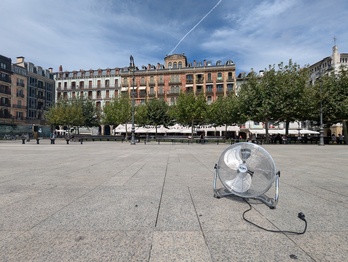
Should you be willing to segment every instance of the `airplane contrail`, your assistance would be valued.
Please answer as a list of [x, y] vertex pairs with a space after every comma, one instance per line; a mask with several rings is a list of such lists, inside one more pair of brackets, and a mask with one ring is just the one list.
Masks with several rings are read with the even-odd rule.
[[217, 4], [205, 15], [203, 16], [201, 20], [186, 33], [180, 40], [177, 44], [169, 53], [170, 55], [180, 44], [194, 29], [209, 15], [222, 1], [223, 0], [219, 0]]

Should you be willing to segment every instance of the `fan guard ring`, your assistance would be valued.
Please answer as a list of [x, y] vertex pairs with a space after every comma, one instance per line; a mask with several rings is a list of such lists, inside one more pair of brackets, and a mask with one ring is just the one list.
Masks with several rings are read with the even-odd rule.
[[269, 190], [276, 178], [277, 174], [276, 167], [273, 159], [269, 153], [262, 147], [252, 143], [243, 142], [241, 143], [237, 143], [224, 150], [220, 157], [216, 167], [216, 173], [225, 189], [232, 194], [242, 197], [249, 198], [257, 198]]

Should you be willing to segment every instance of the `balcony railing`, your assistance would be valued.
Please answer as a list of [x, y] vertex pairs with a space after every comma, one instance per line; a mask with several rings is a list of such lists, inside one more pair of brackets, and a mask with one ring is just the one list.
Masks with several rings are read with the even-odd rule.
[[12, 107], [15, 108], [21, 109], [25, 109], [28, 107], [26, 106], [25, 106], [17, 104], [13, 104]]
[[11, 90], [10, 89], [6, 89], [0, 88], [0, 93], [4, 94], [11, 95]]

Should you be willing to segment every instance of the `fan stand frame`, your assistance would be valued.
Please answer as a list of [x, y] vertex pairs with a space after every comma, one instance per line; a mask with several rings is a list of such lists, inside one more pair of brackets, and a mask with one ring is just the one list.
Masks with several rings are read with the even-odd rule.
[[[279, 184], [280, 172], [279, 170], [276, 174], [275, 181], [274, 180], [275, 186], [275, 194], [274, 198], [269, 198], [266, 194], [262, 194], [258, 196], [254, 197], [241, 197], [242, 198], [249, 198], [258, 200], [267, 205], [270, 209], [275, 209], [278, 202], [279, 196]], [[239, 196], [232, 192], [226, 189], [225, 187], [217, 189], [217, 181], [218, 177], [217, 164], [214, 166], [215, 172], [213, 183], [214, 197], [220, 199], [218, 198], [234, 195], [239, 197], [241, 196]]]

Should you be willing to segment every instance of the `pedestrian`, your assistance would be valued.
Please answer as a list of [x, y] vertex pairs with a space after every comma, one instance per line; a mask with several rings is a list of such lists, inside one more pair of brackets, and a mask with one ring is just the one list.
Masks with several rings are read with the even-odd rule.
[[337, 139], [334, 133], [333, 133], [331, 137], [332, 144], [337, 143]]

